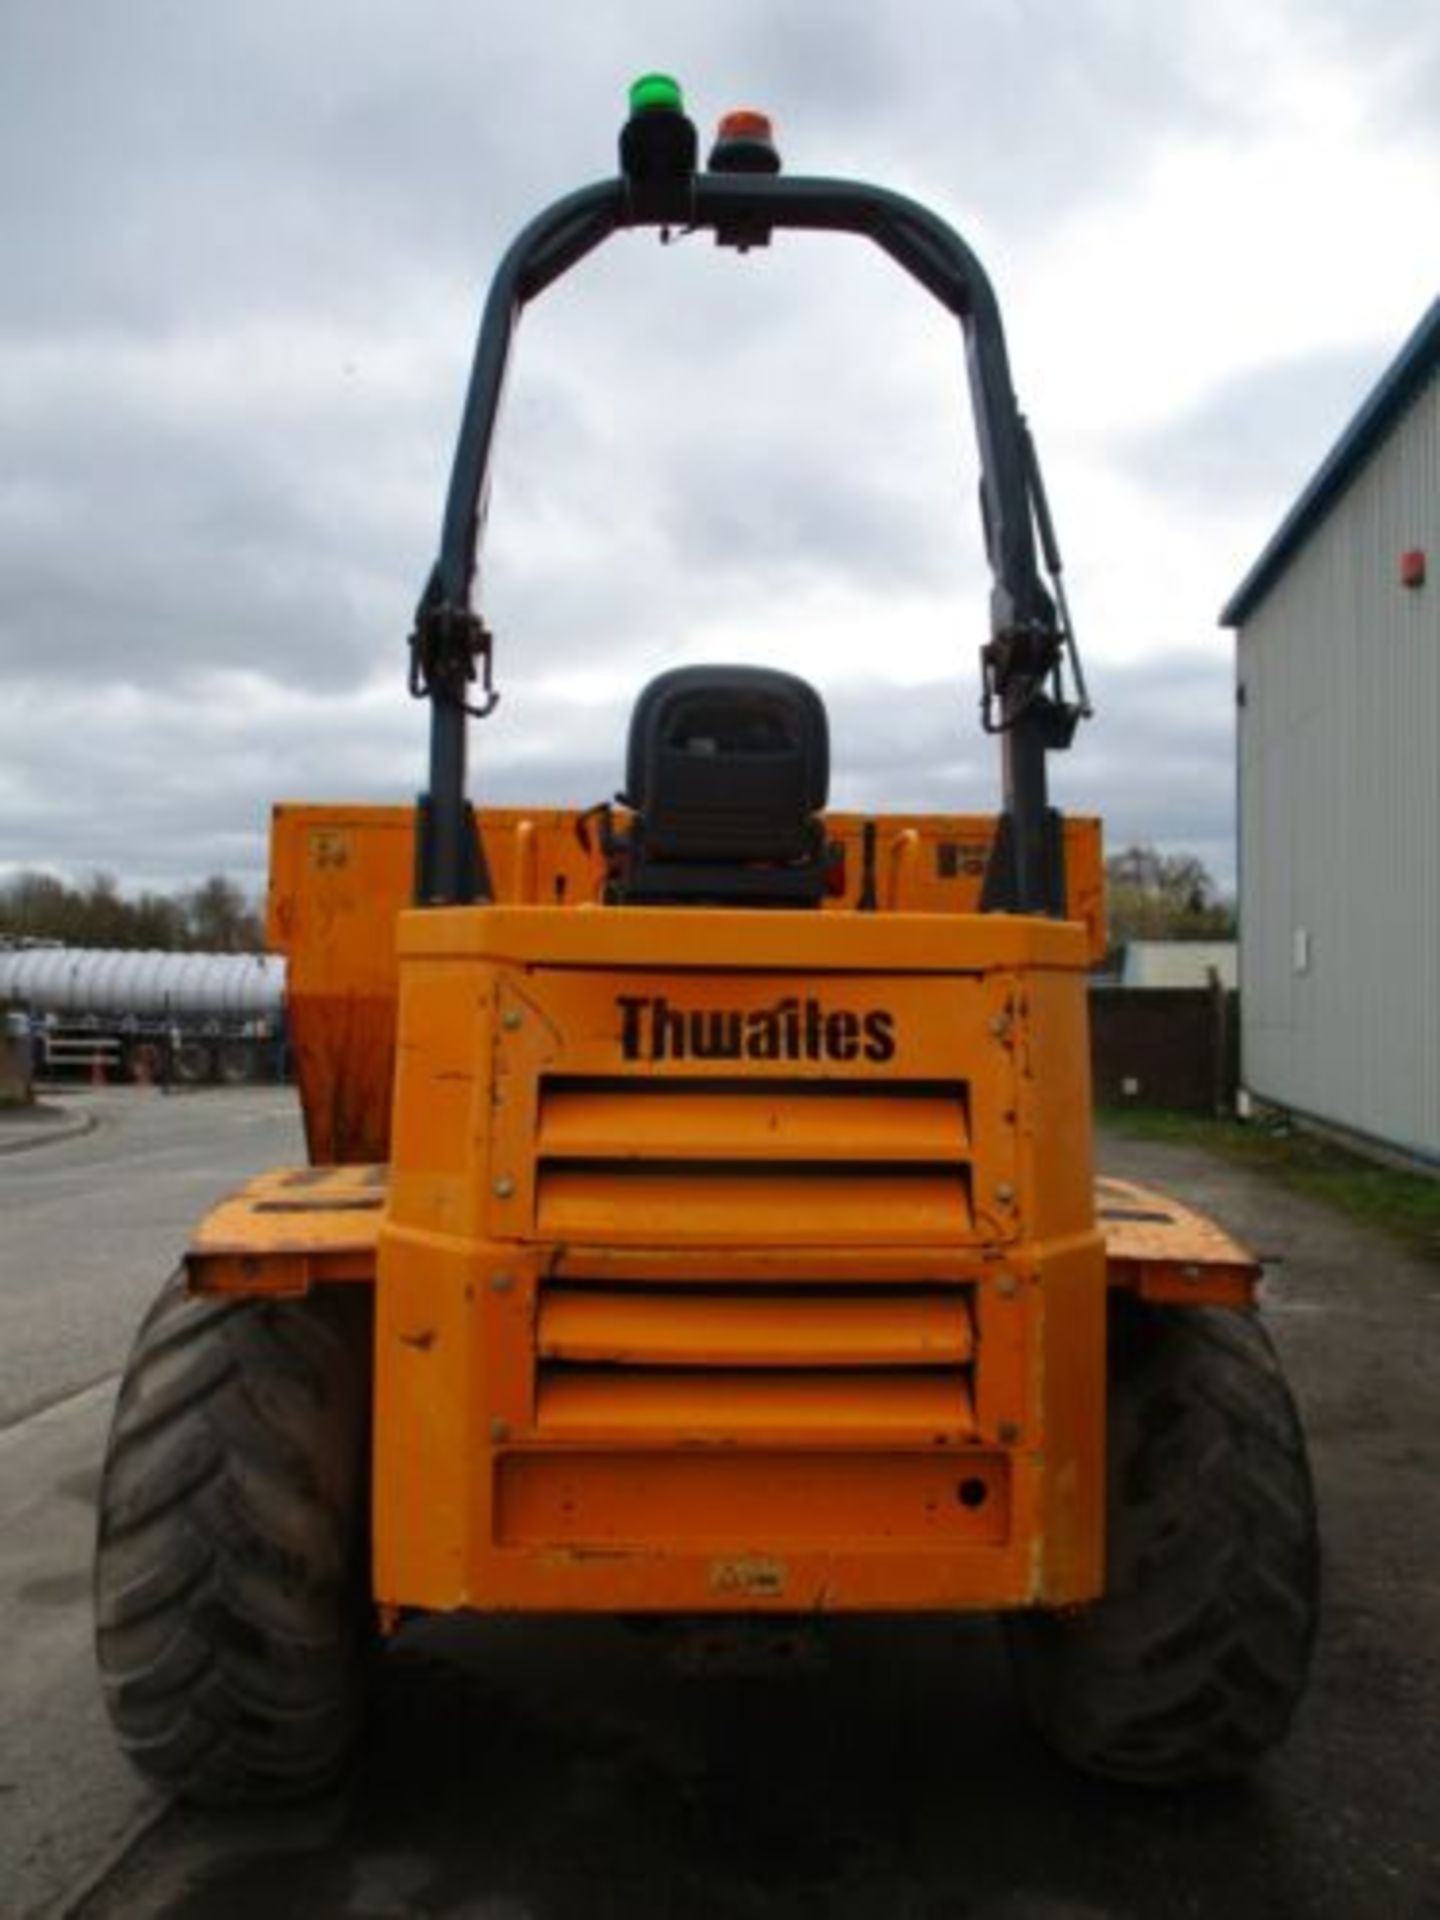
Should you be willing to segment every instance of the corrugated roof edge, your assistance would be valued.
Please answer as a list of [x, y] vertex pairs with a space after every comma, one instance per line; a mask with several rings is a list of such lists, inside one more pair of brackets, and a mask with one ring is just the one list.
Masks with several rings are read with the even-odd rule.
[[1234, 628], [1242, 624], [1281, 575], [1299, 547], [1346, 490], [1357, 471], [1440, 363], [1440, 298], [1436, 297], [1398, 354], [1346, 428], [1219, 615], [1219, 625]]

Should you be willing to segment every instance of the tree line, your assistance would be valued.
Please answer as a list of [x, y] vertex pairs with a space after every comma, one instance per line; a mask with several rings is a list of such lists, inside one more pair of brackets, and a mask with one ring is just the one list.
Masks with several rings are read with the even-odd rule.
[[[74, 887], [46, 872], [23, 872], [0, 883], [0, 937], [52, 940], [75, 946], [256, 953], [265, 950], [260, 906], [226, 875], [212, 875], [197, 887], [173, 893], [143, 892], [127, 898], [112, 875], [100, 872]], [[1199, 857], [1186, 853], [1164, 854], [1153, 846], [1135, 844], [1105, 861], [1108, 932], [1112, 948], [1136, 939], [1187, 940], [1232, 938], [1236, 929], [1235, 901], [1222, 893]]]
[[15, 940], [57, 941], [67, 946], [237, 953], [257, 953], [264, 950], [264, 927], [259, 905], [225, 875], [212, 875], [196, 887], [171, 893], [143, 891], [131, 897], [122, 893], [114, 875], [101, 872], [74, 886], [46, 872], [24, 871], [0, 882], [0, 936]]
[[1105, 860], [1107, 924], [1111, 949], [1133, 940], [1222, 940], [1236, 937], [1237, 915], [1234, 899], [1222, 893], [1202, 861], [1190, 853], [1164, 854], [1153, 846], [1134, 844]]

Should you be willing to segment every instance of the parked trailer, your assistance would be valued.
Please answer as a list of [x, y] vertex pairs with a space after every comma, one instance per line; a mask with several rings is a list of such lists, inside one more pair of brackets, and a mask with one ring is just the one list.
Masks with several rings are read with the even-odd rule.
[[237, 1083], [279, 1076], [284, 1058], [286, 961], [278, 956], [81, 948], [37, 944], [0, 951], [0, 1003], [23, 1006], [31, 1017], [37, 1078], [87, 1076], [123, 1080]]

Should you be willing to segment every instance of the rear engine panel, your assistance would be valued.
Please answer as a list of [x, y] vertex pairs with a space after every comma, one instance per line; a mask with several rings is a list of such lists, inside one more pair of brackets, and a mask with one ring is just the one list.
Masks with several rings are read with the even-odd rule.
[[378, 1254], [376, 1596], [394, 1606], [662, 1611], [954, 1608], [1079, 1601], [1100, 1588], [1105, 1263], [1093, 1207], [1084, 1016], [1085, 939], [1079, 926], [1000, 917], [476, 908], [402, 916], [399, 1039], [392, 1171]]

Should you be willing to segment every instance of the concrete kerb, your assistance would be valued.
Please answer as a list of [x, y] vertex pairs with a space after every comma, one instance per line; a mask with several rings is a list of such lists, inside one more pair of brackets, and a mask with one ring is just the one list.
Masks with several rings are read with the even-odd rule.
[[47, 1104], [42, 1107], [0, 1109], [0, 1156], [22, 1152], [69, 1140], [91, 1132], [97, 1125], [96, 1114], [63, 1106]]

